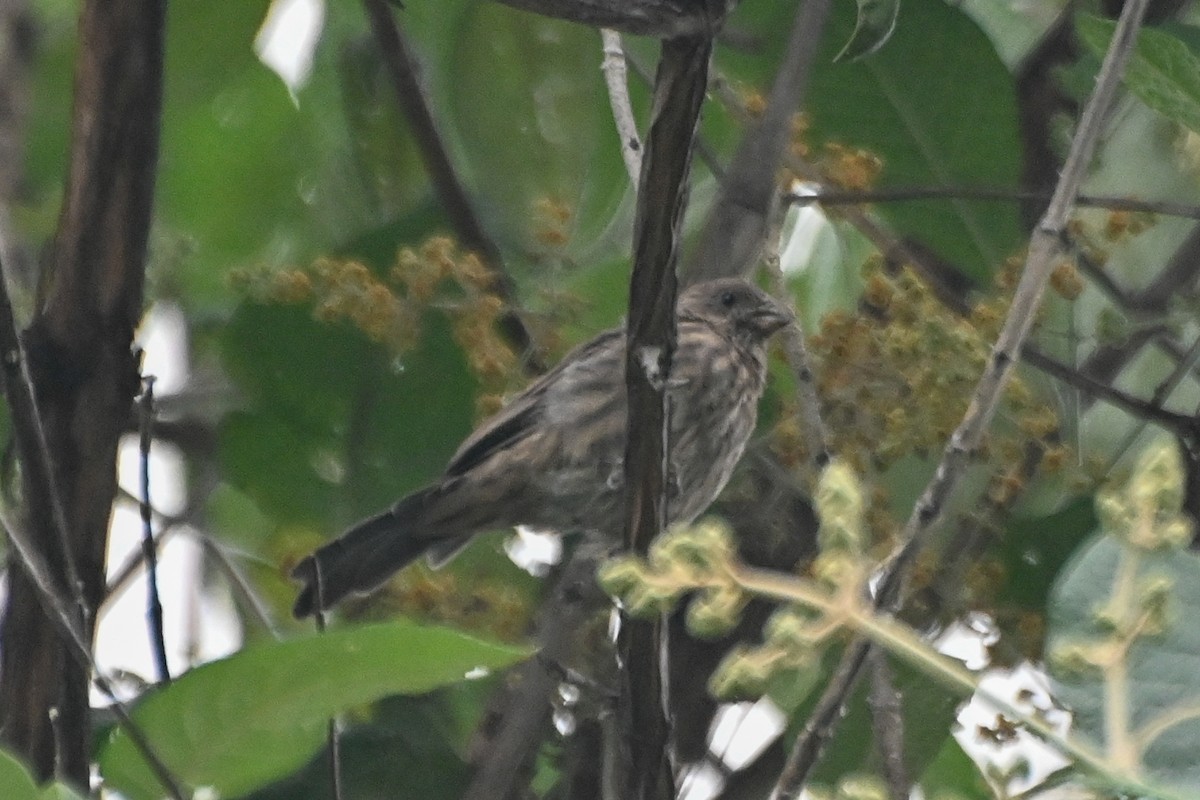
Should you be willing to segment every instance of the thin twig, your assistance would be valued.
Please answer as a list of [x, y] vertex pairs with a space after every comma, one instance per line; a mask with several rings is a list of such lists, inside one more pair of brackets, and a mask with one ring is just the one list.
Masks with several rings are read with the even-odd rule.
[[[1098, 264], [1091, 258], [1086, 248], [1077, 246], [1075, 255], [1081, 271], [1086, 275], [1108, 296], [1109, 300], [1131, 317], [1144, 319], [1164, 315], [1168, 312], [1171, 299], [1192, 290], [1200, 270], [1200, 225], [1196, 225], [1174, 252], [1164, 268], [1141, 291], [1133, 292], [1125, 290]], [[1080, 369], [1087, 375], [1102, 380], [1112, 380], [1132, 357], [1148, 342], [1153, 341], [1170, 356], [1178, 361], [1182, 356], [1182, 349], [1170, 338], [1152, 330], [1140, 329], [1132, 332], [1127, 341], [1119, 345], [1105, 345], [1098, 348], [1086, 360]]]
[[140, 513], [142, 524], [142, 553], [146, 563], [148, 602], [147, 614], [150, 627], [151, 644], [156, 666], [158, 683], [165, 683], [171, 681], [165, 643], [163, 612], [158, 588], [157, 549], [152, 527], [152, 511], [150, 497], [150, 454], [155, 410], [154, 405], [154, 376], [145, 376], [143, 392], [139, 402], [140, 420], [139, 442], [140, 456]]
[[223, 546], [209, 535], [196, 531], [191, 531], [191, 535], [195, 537], [229, 582], [235, 593], [241, 597], [261, 626], [277, 640], [282, 639], [283, 635], [271, 615], [266, 604], [254, 590], [247, 579], [233, 562]]
[[341, 763], [341, 741], [339, 727], [335, 718], [330, 718], [327, 723], [327, 740], [329, 751], [330, 781], [332, 796], [333, 800], [343, 800], [343, 783]]
[[1190, 432], [1197, 427], [1197, 421], [1194, 417], [1169, 411], [1125, 392], [1058, 361], [1027, 342], [1022, 349], [1022, 358], [1024, 362], [1080, 390], [1085, 394], [1115, 406], [1134, 416], [1152, 421], [1166, 429], [1178, 434]]
[[[821, 415], [820, 401], [801, 322], [798, 315], [796, 321], [784, 330], [783, 345], [788, 364], [796, 383], [797, 416], [806, 458], [805, 481], [810, 488], [816, 485], [816, 480], [830, 459], [829, 437]], [[772, 293], [794, 311], [794, 301], [786, 286], [780, 266], [777, 249], [767, 257], [769, 279], [772, 286]]]
[[[883, 569], [874, 601], [876, 608], [892, 612], [900, 602], [911, 565], [923, 545], [991, 421], [1027, 337], [1058, 254], [1075, 195], [1094, 154], [1106, 112], [1114, 97], [1149, 0], [1132, 0], [1123, 8], [1117, 28], [1100, 70], [1094, 90], [1084, 110], [1048, 208], [1033, 233], [1025, 264], [1003, 327], [962, 422], [950, 438], [934, 476], [918, 500], [902, 534], [901, 543]], [[819, 729], [807, 726], [795, 744], [773, 796], [779, 800], [793, 800], [799, 795], [819, 754], [821, 742], [829, 738], [850, 692], [855, 686], [871, 645], [862, 637], [851, 643], [831, 683], [819, 699], [815, 713], [823, 714]]]
[[[1006, 202], [1022, 202], [1030, 200], [1050, 200], [1051, 193], [1018, 189], [959, 186], [894, 186], [885, 188], [857, 191], [825, 188], [815, 194], [787, 193], [784, 197], [785, 202], [792, 205], [846, 205], [937, 200], [972, 200]], [[1074, 202], [1078, 206], [1103, 208], [1107, 210], [1157, 214], [1175, 217], [1200, 220], [1200, 206], [1166, 200], [1150, 201], [1124, 197], [1085, 195], [1079, 195]]]
[[400, 106], [412, 130], [414, 139], [430, 174], [431, 182], [450, 221], [463, 245], [479, 254], [492, 275], [493, 289], [507, 306], [498, 320], [499, 328], [517, 352], [527, 372], [535, 374], [545, 371], [540, 354], [532, 336], [517, 312], [518, 306], [514, 282], [507, 271], [500, 248], [487, 232], [467, 192], [454, 167], [418, 76], [417, 61], [386, 0], [363, 0], [372, 32], [397, 95]]
[[602, 39], [603, 51], [602, 69], [619, 138], [622, 157], [632, 183], [636, 187], [641, 170], [642, 146], [632, 108], [628, 90], [626, 61], [620, 34], [613, 30], [605, 28], [600, 31]]
[[[1187, 374], [1191, 372], [1200, 358], [1200, 337], [1198, 337], [1175, 365], [1174, 370], [1162, 381], [1156, 387], [1148, 403], [1151, 408], [1162, 409], [1165, 402], [1179, 385]], [[1122, 442], [1114, 451], [1105, 469], [1105, 473], [1110, 472], [1143, 432], [1145, 421], [1129, 431]]]
[[157, 754], [149, 740], [133, 720], [124, 704], [117, 696], [111, 684], [99, 669], [82, 634], [76, 626], [71, 603], [55, 584], [54, 574], [39, 552], [27, 541], [22, 529], [15, 525], [4, 510], [0, 508], [0, 523], [22, 566], [37, 588], [48, 618], [58, 630], [70, 654], [91, 677], [93, 683], [110, 701], [121, 726], [163, 787], [174, 800], [184, 800], [185, 795], [177, 779]]
[[[330, 717], [327, 724], [327, 740], [330, 788], [332, 800], [342, 800], [342, 781], [340, 735], [336, 717]], [[324, 611], [326, 607], [324, 600], [324, 580], [320, 564], [314, 561], [314, 579], [315, 605], [314, 621], [318, 633], [323, 634], [328, 627]]]

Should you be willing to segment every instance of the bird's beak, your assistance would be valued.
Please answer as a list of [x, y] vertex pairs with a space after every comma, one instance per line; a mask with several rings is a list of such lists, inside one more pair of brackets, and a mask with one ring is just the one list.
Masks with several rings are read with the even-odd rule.
[[752, 317], [752, 323], [755, 329], [765, 338], [770, 336], [785, 327], [795, 322], [795, 317], [791, 310], [779, 303], [775, 302], [756, 311]]

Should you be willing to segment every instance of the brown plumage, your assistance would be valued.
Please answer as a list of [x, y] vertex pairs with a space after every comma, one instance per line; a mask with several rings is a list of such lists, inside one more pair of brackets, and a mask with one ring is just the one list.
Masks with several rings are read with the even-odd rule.
[[[622, 462], [626, 424], [625, 331], [614, 328], [579, 346], [464, 441], [438, 481], [401, 499], [392, 508], [357, 525], [301, 562], [292, 574], [304, 584], [293, 611], [300, 618], [316, 610], [315, 586], [319, 567], [325, 608], [351, 593], [369, 591], [422, 554], [436, 564], [447, 560], [477, 532], [522, 525], [561, 531], [595, 531], [616, 539], [623, 528]], [[670, 472], [667, 517], [672, 522], [691, 521], [704, 511], [726, 483], [753, 430], [765, 381], [765, 345], [768, 337], [792, 321], [792, 314], [764, 292], [739, 279], [723, 279], [694, 285], [682, 294], [677, 305], [678, 341], [668, 388], [671, 399]]]

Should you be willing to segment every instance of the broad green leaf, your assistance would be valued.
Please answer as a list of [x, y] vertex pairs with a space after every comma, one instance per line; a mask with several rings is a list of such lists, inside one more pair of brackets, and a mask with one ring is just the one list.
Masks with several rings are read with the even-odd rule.
[[5, 750], [0, 750], [0, 796], [6, 800], [82, 800], [82, 796], [63, 783], [54, 782], [39, 788], [22, 763]]
[[[856, 22], [850, 4], [835, 4], [822, 49], [815, 64], [805, 110], [810, 126], [805, 138], [819, 157], [826, 142], [864, 149], [880, 157], [883, 165], [878, 188], [907, 186], [946, 187], [970, 186], [1017, 187], [1021, 152], [1017, 126], [1017, 109], [1012, 76], [983, 32], [967, 15], [942, 0], [907, 0], [902, 4], [894, 33], [877, 53], [855, 62], [833, 62], [838, 47], [850, 37]], [[923, 242], [975, 280], [985, 283], [999, 263], [1021, 246], [1024, 235], [1015, 203], [948, 200], [877, 204], [873, 209], [900, 234]], [[756, 32], [775, 48], [781, 48], [795, 10], [794, 4], [742, 3], [731, 22]], [[773, 78], [774, 53], [737, 53], [721, 49], [718, 63], [734, 76], [765, 90]]]
[[[487, 223], [504, 239], [527, 249], [536, 242], [541, 202], [561, 203], [571, 215], [567, 231], [573, 249], [585, 249], [606, 229], [630, 183], [624, 169], [599, 66], [602, 56], [599, 35], [592, 29], [518, 11], [493, 3], [474, 3], [464, 15], [456, 36], [440, 52], [446, 92], [443, 100], [449, 132], [458, 148], [459, 162]], [[423, 42], [423, 52], [434, 54], [433, 42]]]
[[1048, 594], [1055, 578], [1082, 541], [1094, 531], [1097, 523], [1093, 507], [1095, 498], [1087, 496], [1076, 500], [1057, 512], [1047, 516], [1016, 518], [1010, 521], [996, 547], [996, 553], [1004, 567], [1005, 580], [997, 599], [1002, 602], [1014, 604], [1020, 608], [1040, 612], [1046, 608]]
[[[359, 721], [341, 736], [340, 762], [344, 794], [348, 798], [420, 798], [424, 800], [460, 800], [467, 787], [470, 774], [462, 754], [467, 752], [466, 745], [458, 746], [452, 726], [452, 702], [462, 694], [479, 694], [470, 719], [471, 730], [477, 725], [500, 675], [486, 679], [460, 684], [420, 696], [394, 696], [375, 703], [370, 720]], [[324, 748], [301, 769], [271, 785], [246, 796], [242, 800], [330, 800], [328, 748]]]
[[[478, 667], [492, 670], [512, 664], [529, 653], [523, 648], [491, 644], [451, 630], [404, 621], [339, 630], [250, 647], [228, 658], [198, 667], [144, 698], [135, 708], [133, 717], [168, 767], [186, 784], [193, 787], [213, 786], [222, 797], [242, 794], [291, 772], [310, 758], [323, 741], [328, 717], [390, 694], [418, 694], [463, 680], [467, 672]], [[151, 772], [124, 733], [116, 728], [100, 750], [99, 761], [104, 779], [132, 800], [156, 798], [161, 792]]]
[[5, 751], [0, 751], [0, 796], [14, 800], [36, 800], [39, 796], [39, 791], [35, 783], [23, 765]]
[[857, 0], [857, 18], [854, 33], [834, 60], [855, 60], [868, 56], [882, 47], [894, 31], [900, 10], [900, 0]]
[[[1137, 43], [1123, 80], [1131, 91], [1147, 105], [1170, 119], [1196, 132], [1200, 132], [1200, 59], [1184, 40], [1163, 30], [1144, 28], [1139, 31]], [[1114, 22], [1087, 14], [1080, 14], [1076, 20], [1076, 27], [1082, 40], [1091, 52], [1101, 58], [1106, 51], [1115, 28]]]
[[[1200, 556], [1182, 551], [1137, 552], [1112, 536], [1097, 536], [1086, 542], [1065, 568], [1051, 593], [1048, 651], [1058, 698], [1074, 712], [1073, 730], [1118, 757], [1139, 765], [1148, 779], [1193, 794], [1200, 793], [1200, 679], [1200, 628], [1194, 622], [1200, 615]], [[1123, 606], [1140, 603], [1154, 584], [1166, 588], [1166, 623], [1162, 631], [1137, 637], [1117, 663], [1102, 669], [1069, 669], [1060, 662], [1071, 648], [1092, 647], [1107, 641], [1112, 631], [1105, 619], [1131, 610]]]
[[951, 797], [961, 800], [991, 800], [994, 796], [975, 762], [970, 758], [956, 739], [948, 737], [937, 755], [928, 766], [920, 777], [919, 783], [923, 791], [923, 796], [928, 798]]
[[422, 338], [415, 350], [395, 359], [348, 325], [326, 325], [313, 320], [307, 308], [244, 303], [222, 335], [222, 360], [249, 402], [225, 420], [221, 434], [221, 458], [228, 482], [252, 497], [262, 510], [277, 521], [307, 524], [334, 530], [356, 517], [375, 511], [439, 473], [471, 425], [475, 386], [446, 322], [435, 310], [427, 314]]

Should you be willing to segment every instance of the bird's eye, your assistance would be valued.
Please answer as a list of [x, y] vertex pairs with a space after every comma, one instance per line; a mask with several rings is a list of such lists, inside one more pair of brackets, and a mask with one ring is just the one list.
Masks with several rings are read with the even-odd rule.
[[726, 308], [731, 308], [734, 306], [736, 299], [735, 294], [731, 291], [725, 291], [720, 297], [721, 304]]

